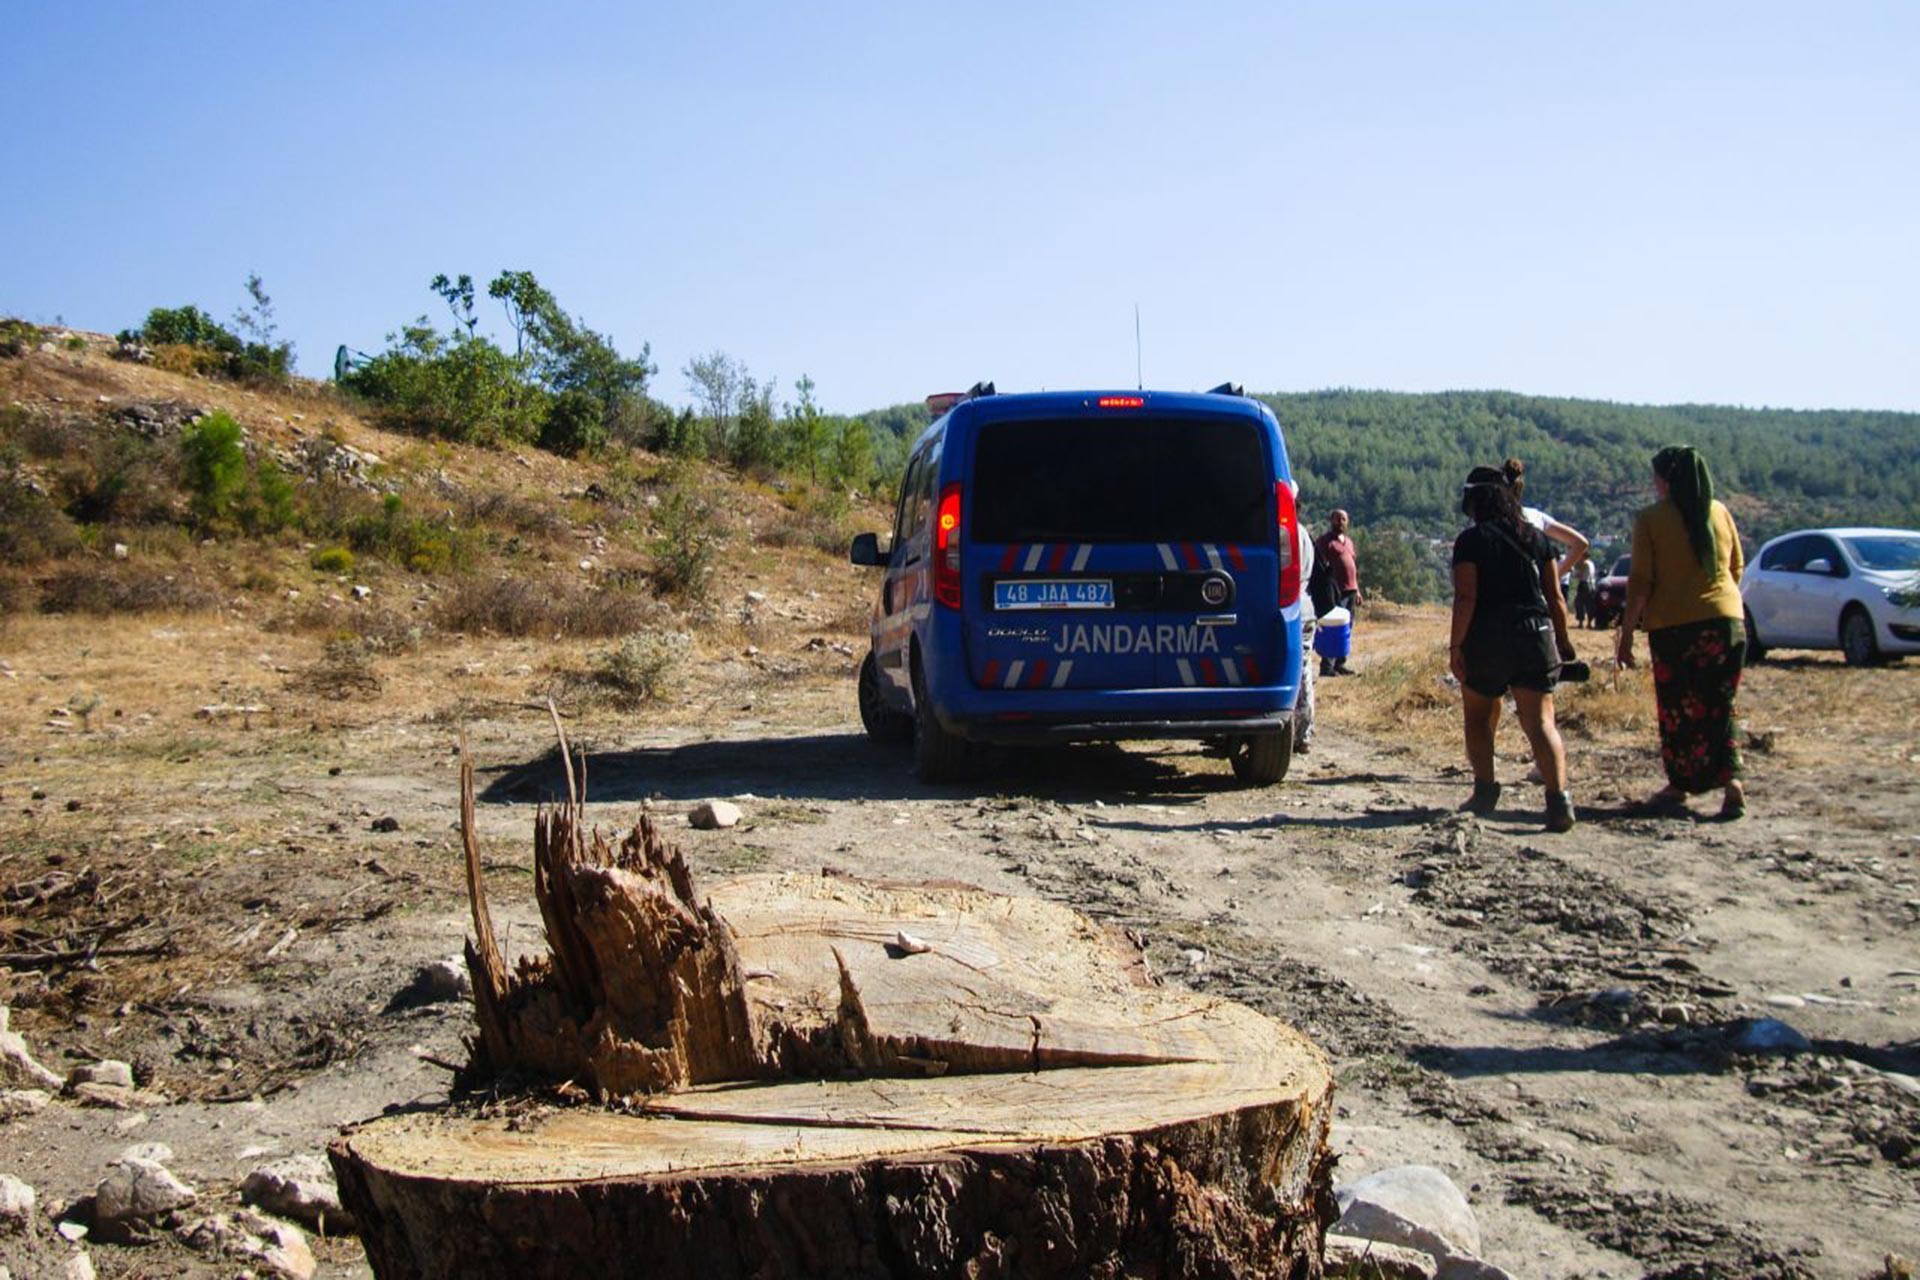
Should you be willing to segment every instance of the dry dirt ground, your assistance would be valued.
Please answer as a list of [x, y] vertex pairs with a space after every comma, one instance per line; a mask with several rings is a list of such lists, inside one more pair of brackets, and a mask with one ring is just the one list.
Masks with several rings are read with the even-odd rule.
[[[1441, 1166], [1466, 1190], [1483, 1222], [1486, 1257], [1521, 1276], [1863, 1277], [1920, 1242], [1920, 663], [1853, 672], [1826, 655], [1790, 655], [1755, 672], [1745, 695], [1754, 816], [1735, 824], [1629, 818], [1618, 808], [1658, 784], [1644, 683], [1596, 688], [1566, 702], [1582, 825], [1568, 837], [1542, 834], [1517, 735], [1502, 728], [1509, 804], [1486, 822], [1453, 815], [1466, 790], [1441, 663], [1442, 610], [1372, 611], [1360, 622], [1357, 678], [1322, 683], [1320, 737], [1280, 787], [1241, 790], [1225, 765], [1183, 745], [997, 753], [975, 784], [927, 789], [913, 781], [905, 753], [864, 741], [853, 708], [853, 630], [864, 578], [823, 558], [806, 576], [727, 582], [730, 600], [757, 586], [772, 598], [715, 633], [673, 697], [645, 711], [575, 710], [594, 817], [624, 826], [643, 803], [670, 817], [709, 797], [734, 797], [748, 815], [736, 829], [682, 836], [701, 873], [830, 867], [875, 878], [952, 879], [1060, 900], [1131, 929], [1164, 979], [1249, 1002], [1314, 1035], [1337, 1062], [1339, 1177], [1415, 1160]], [[469, 1025], [462, 1005], [395, 1001], [420, 966], [457, 953], [467, 924], [455, 825], [458, 735], [477, 762], [489, 893], [513, 951], [537, 946], [528, 873], [533, 807], [559, 786], [543, 700], [566, 653], [537, 641], [446, 640], [377, 663], [383, 690], [336, 697], [303, 684], [321, 641], [208, 617], [101, 620], [19, 617], [0, 638], [0, 995], [38, 1056], [57, 1071], [100, 1056], [130, 1060], [154, 1104], [129, 1112], [67, 1105], [0, 1126], [0, 1165], [57, 1204], [86, 1194], [128, 1144], [162, 1141], [210, 1207], [233, 1203], [238, 1179], [268, 1156], [318, 1150], [342, 1124], [444, 1093]], [[104, 1276], [231, 1275], [166, 1238], [91, 1250]], [[1736, 1052], [1743, 1019], [1781, 1017], [1813, 1039], [1813, 1053], [1783, 1059]], [[38, 1275], [66, 1252], [43, 1226], [31, 1240], [0, 1240], [0, 1263]], [[323, 1276], [365, 1275], [356, 1243], [315, 1241]], [[198, 718], [208, 704], [253, 704], [256, 713]]]

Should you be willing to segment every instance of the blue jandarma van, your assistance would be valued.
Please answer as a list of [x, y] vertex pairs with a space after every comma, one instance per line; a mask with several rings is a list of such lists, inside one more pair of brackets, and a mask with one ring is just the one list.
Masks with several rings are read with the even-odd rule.
[[930, 783], [964, 775], [975, 744], [1082, 740], [1198, 738], [1224, 749], [1241, 781], [1275, 783], [1288, 771], [1301, 662], [1301, 592], [1293, 486], [1279, 424], [1267, 407], [1227, 386], [1211, 393], [1077, 392], [1001, 395], [984, 383], [965, 395], [929, 398], [939, 417], [916, 441], [907, 463], [890, 540], [864, 533], [852, 543], [852, 562], [884, 569], [857, 691], [863, 723], [874, 739], [914, 744], [917, 773]]

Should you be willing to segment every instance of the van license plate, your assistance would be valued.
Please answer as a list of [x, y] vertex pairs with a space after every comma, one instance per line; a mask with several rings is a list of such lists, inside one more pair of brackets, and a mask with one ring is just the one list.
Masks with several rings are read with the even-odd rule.
[[996, 610], [1048, 609], [1113, 609], [1113, 583], [1111, 579], [1027, 579], [995, 582], [994, 587], [994, 606]]

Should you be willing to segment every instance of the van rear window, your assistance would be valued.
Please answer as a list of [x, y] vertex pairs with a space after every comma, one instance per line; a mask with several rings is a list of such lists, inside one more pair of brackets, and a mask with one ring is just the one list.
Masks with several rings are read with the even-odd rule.
[[1172, 542], [1261, 543], [1271, 536], [1272, 477], [1258, 428], [1252, 422], [1217, 419], [1131, 417], [995, 422], [982, 426], [974, 449], [971, 535], [980, 542]]

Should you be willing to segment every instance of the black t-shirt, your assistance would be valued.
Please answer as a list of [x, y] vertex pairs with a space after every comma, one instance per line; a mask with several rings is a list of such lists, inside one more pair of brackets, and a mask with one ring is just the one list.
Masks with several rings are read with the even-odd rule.
[[1552, 548], [1539, 538], [1533, 550], [1526, 550], [1527, 540], [1489, 524], [1470, 525], [1454, 541], [1452, 565], [1472, 564], [1477, 567], [1477, 598], [1474, 621], [1544, 615], [1548, 613], [1539, 576], [1542, 567], [1553, 562]]

